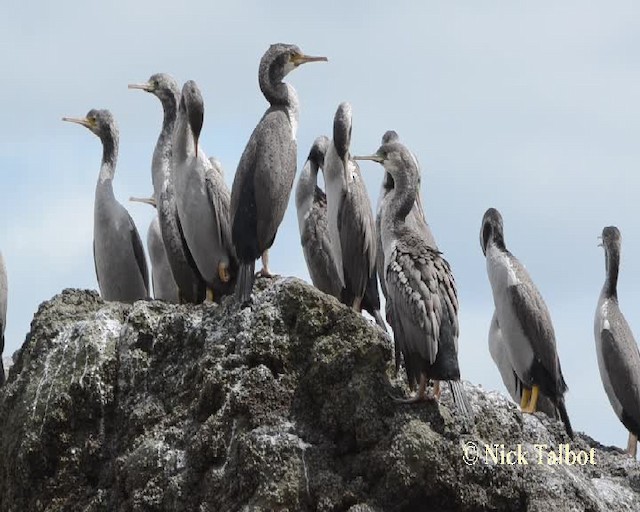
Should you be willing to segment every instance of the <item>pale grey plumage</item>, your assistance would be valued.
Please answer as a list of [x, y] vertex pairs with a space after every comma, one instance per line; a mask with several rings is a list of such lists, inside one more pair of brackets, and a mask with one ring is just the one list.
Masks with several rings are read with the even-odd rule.
[[[522, 383], [515, 372], [509, 358], [508, 350], [499, 325], [495, 310], [490, 324], [489, 337], [489, 348], [490, 354], [499, 371], [503, 382], [510, 396], [517, 404], [521, 403], [523, 388]], [[544, 395], [540, 395], [538, 403], [538, 410], [555, 419], [558, 419], [558, 412], [552, 401]]]
[[184, 238], [201, 277], [212, 291], [216, 301], [233, 290], [236, 267], [236, 260], [231, 241], [229, 215], [230, 194], [221, 172], [217, 171], [199, 146], [198, 142], [204, 118], [204, 105], [201, 94], [195, 82], [187, 81], [183, 87], [174, 134], [172, 150], [172, 161], [178, 214]]
[[[351, 160], [349, 149], [350, 145], [352, 125], [351, 105], [343, 101], [339, 106], [334, 117], [333, 138], [328, 148], [323, 169], [325, 178], [328, 209], [328, 222], [332, 253], [338, 267], [338, 273], [345, 288], [343, 301], [359, 311], [369, 281], [376, 272], [376, 256], [375, 223], [369, 198], [357, 163]], [[374, 290], [377, 294], [377, 278]]]
[[482, 249], [486, 257], [487, 271], [492, 290], [497, 317], [513, 368], [524, 387], [530, 389], [538, 385], [541, 394], [550, 398], [556, 406], [569, 436], [574, 437], [564, 403], [564, 397], [567, 387], [562, 374], [560, 362], [557, 354], [555, 335], [549, 312], [540, 293], [522, 264], [505, 248], [502, 218], [497, 210], [489, 208], [483, 217], [480, 240]]
[[[605, 251], [606, 278], [599, 298], [594, 321], [594, 331], [598, 364], [605, 391], [616, 414], [629, 432], [637, 437], [640, 433], [640, 353], [632, 332], [620, 309], [617, 294], [617, 287], [621, 247], [621, 234], [615, 226], [604, 227], [601, 240]], [[635, 450], [635, 442], [631, 448]]]
[[153, 292], [154, 298], [173, 303], [179, 303], [179, 292], [178, 287], [175, 281], [168, 261], [164, 243], [162, 237], [158, 216], [154, 216], [147, 233], [147, 246], [151, 263], [151, 272]]
[[342, 288], [335, 261], [331, 252], [327, 220], [327, 202], [325, 193], [318, 187], [317, 182], [318, 171], [323, 167], [325, 153], [330, 140], [323, 136], [317, 138], [314, 142], [306, 162], [299, 176], [296, 191], [296, 204], [301, 242], [306, 263], [313, 284], [322, 291], [339, 299]]
[[259, 84], [262, 92], [270, 105], [254, 130], [239, 161], [232, 188], [231, 201], [232, 234], [233, 242], [240, 264], [236, 295], [242, 304], [249, 300], [254, 278], [255, 260], [263, 255], [263, 273], [269, 276], [269, 269], [265, 266], [264, 256], [273, 243], [279, 226], [283, 218], [294, 181], [296, 169], [297, 147], [296, 140], [299, 104], [295, 89], [283, 80], [288, 73], [302, 63], [327, 59], [305, 56], [296, 45], [274, 44], [266, 51], [261, 60], [259, 70]]
[[5, 341], [4, 335], [5, 333], [8, 296], [8, 283], [6, 267], [2, 253], [0, 251], [0, 387], [4, 384], [5, 378], [5, 374], [2, 359]]
[[[156, 207], [162, 239], [173, 278], [178, 286], [180, 301], [195, 303], [200, 302], [204, 299], [205, 285], [200, 276], [183, 236], [177, 209], [172, 162], [172, 141], [180, 96], [180, 89], [177, 82], [170, 75], [159, 73], [151, 76], [147, 82], [142, 84], [131, 84], [128, 88], [145, 90], [160, 99], [163, 109], [163, 124], [154, 151], [152, 161], [152, 177]], [[152, 270], [153, 274], [153, 259], [152, 255]]]
[[383, 199], [381, 223], [381, 235], [384, 257], [384, 277], [388, 294], [392, 303], [392, 322], [397, 355], [402, 354], [409, 382], [412, 388], [419, 379], [422, 389], [427, 379], [449, 381], [455, 402], [463, 416], [470, 417], [470, 409], [461, 383], [458, 362], [458, 305], [456, 285], [449, 265], [440, 252], [429, 246], [423, 233], [408, 224], [406, 218], [415, 204], [419, 176], [414, 157], [400, 142], [392, 142], [381, 145], [376, 154], [366, 158], [378, 161], [393, 178], [395, 186]]
[[85, 126], [101, 139], [103, 150], [102, 164], [95, 194], [94, 213], [94, 259], [98, 283], [103, 299], [109, 301], [131, 302], [149, 297], [148, 274], [147, 265], [142, 242], [133, 220], [125, 208], [116, 200], [113, 190], [113, 180], [118, 152], [118, 130], [112, 115], [108, 110], [91, 110], [84, 119], [63, 118], [63, 120], [74, 122]]

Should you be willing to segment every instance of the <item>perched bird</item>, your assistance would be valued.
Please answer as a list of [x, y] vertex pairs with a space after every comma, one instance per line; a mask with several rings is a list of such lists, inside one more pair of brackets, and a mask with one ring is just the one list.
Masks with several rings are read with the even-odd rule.
[[480, 236], [481, 247], [486, 258], [487, 272], [492, 289], [497, 319], [512, 367], [523, 386], [521, 409], [526, 413], [536, 412], [540, 393], [546, 396], [554, 403], [569, 435], [573, 439], [573, 433], [563, 397], [567, 387], [562, 374], [560, 362], [557, 354], [555, 335], [549, 312], [540, 293], [532, 281], [524, 266], [505, 248], [502, 217], [496, 209], [490, 208], [484, 213]]
[[144, 249], [138, 232], [132, 218], [124, 207], [116, 200], [113, 190], [113, 180], [118, 153], [119, 135], [114, 118], [108, 110], [97, 110], [93, 109], [83, 118], [63, 118], [63, 120], [79, 124], [87, 128], [100, 138], [103, 146], [103, 153], [98, 182], [96, 187], [94, 207], [94, 257], [96, 273], [101, 295], [105, 301], [131, 302], [149, 297], [148, 272]]
[[8, 285], [6, 268], [2, 254], [0, 251], [0, 387], [5, 383], [5, 376], [2, 358], [5, 343], [4, 334], [6, 326], [7, 298], [8, 300]]
[[640, 352], [630, 328], [619, 307], [617, 293], [617, 286], [621, 248], [621, 234], [617, 227], [612, 226], [603, 228], [601, 246], [604, 246], [606, 277], [595, 312], [594, 331], [597, 357], [600, 374], [607, 396], [617, 416], [629, 432], [627, 452], [635, 458], [637, 449], [637, 441], [640, 434]]
[[358, 165], [350, 157], [350, 147], [352, 127], [352, 109], [348, 102], [343, 102], [339, 106], [334, 117], [333, 130], [333, 138], [327, 149], [323, 171], [326, 185], [328, 216], [328, 226], [332, 252], [343, 287], [341, 300], [359, 313], [365, 305], [372, 311], [377, 323], [384, 329], [384, 323], [379, 313], [380, 305], [376, 264], [376, 256], [375, 223], [369, 198]]
[[381, 226], [381, 233], [384, 256], [384, 278], [388, 295], [391, 299], [396, 353], [401, 352], [411, 389], [419, 382], [418, 394], [407, 401], [417, 401], [429, 398], [426, 392], [427, 380], [434, 379], [434, 399], [438, 399], [440, 395], [440, 381], [448, 381], [455, 403], [463, 417], [470, 418], [471, 412], [460, 378], [458, 359], [458, 302], [455, 282], [449, 265], [440, 252], [429, 246], [423, 233], [408, 224], [406, 219], [412, 209], [416, 199], [419, 175], [415, 159], [406, 147], [397, 141], [382, 145], [374, 155], [354, 158], [361, 160], [371, 160], [381, 163], [394, 180], [394, 187], [383, 199]]
[[[377, 272], [380, 277], [380, 285], [386, 300], [386, 311], [387, 321], [392, 324], [391, 313], [392, 309], [386, 289], [385, 281], [383, 277], [384, 273], [384, 254], [382, 246], [381, 233], [381, 227], [382, 207], [386, 196], [394, 187], [394, 182], [392, 177], [389, 173], [384, 172], [382, 183], [376, 209], [376, 219], [375, 223], [376, 229], [376, 264]], [[435, 239], [426, 220], [426, 217], [422, 205], [420, 187], [421, 180], [419, 164], [416, 157], [415, 162], [419, 173], [418, 188], [415, 202], [406, 220], [408, 224], [422, 233], [428, 245], [437, 251], [438, 248]], [[399, 135], [393, 130], [389, 130], [383, 135], [381, 143], [382, 145], [393, 142], [399, 142]]]
[[[172, 170], [172, 151], [173, 133], [177, 117], [178, 105], [180, 98], [180, 88], [175, 79], [167, 74], [159, 73], [151, 76], [147, 82], [139, 84], [129, 84], [129, 89], [139, 89], [152, 94], [160, 100], [164, 113], [162, 127], [154, 151], [152, 161], [152, 177], [155, 205], [157, 209], [158, 221], [168, 263], [179, 292], [179, 302], [198, 303], [204, 301], [206, 288], [184, 238], [178, 214], [175, 192], [175, 180]], [[148, 240], [151, 235], [157, 242], [157, 234], [152, 234], [153, 224], [148, 233]], [[154, 263], [152, 254], [152, 273], [154, 273]], [[169, 280], [164, 278], [165, 283]]]
[[172, 162], [179, 219], [187, 246], [194, 260], [200, 275], [215, 300], [233, 292], [237, 270], [237, 262], [231, 238], [229, 207], [230, 195], [221, 171], [216, 169], [199, 146], [199, 140], [204, 118], [204, 103], [200, 91], [195, 82], [187, 81], [183, 87], [174, 134], [172, 150]]
[[296, 140], [299, 104], [295, 89], [283, 80], [288, 73], [302, 64], [317, 61], [327, 61], [326, 57], [312, 57], [304, 55], [297, 46], [284, 44], [273, 44], [262, 57], [259, 68], [259, 87], [270, 105], [254, 130], [242, 154], [234, 179], [231, 195], [231, 211], [233, 243], [240, 263], [236, 296], [243, 304], [249, 301], [254, 279], [255, 260], [262, 256], [262, 276], [271, 276], [268, 264], [268, 250], [272, 245], [286, 209], [296, 172], [297, 145]]
[[325, 155], [329, 140], [326, 136], [320, 136], [314, 141], [307, 160], [299, 176], [296, 191], [296, 204], [299, 228], [304, 255], [312, 282], [320, 290], [339, 299], [342, 290], [342, 286], [338, 273], [337, 267], [331, 251], [327, 222], [327, 201], [325, 193], [318, 187], [317, 182], [318, 171], [323, 167]]
[[[514, 401], [519, 404], [521, 403], [524, 387], [514, 370], [509, 358], [508, 349], [498, 322], [497, 316], [494, 310], [489, 332], [489, 348], [490, 354], [500, 373], [503, 382], [509, 394]], [[558, 419], [558, 412], [553, 402], [541, 392], [538, 401], [537, 409], [552, 418]]]
[[[163, 241], [160, 226], [159, 217], [155, 216], [152, 220], [147, 233], [147, 247], [151, 264], [151, 271], [152, 285], [154, 298], [172, 303], [179, 303], [179, 290], [172, 273]], [[131, 197], [130, 201], [145, 203], [153, 206], [157, 209], [157, 202], [154, 197], [148, 198], [141, 198]]]

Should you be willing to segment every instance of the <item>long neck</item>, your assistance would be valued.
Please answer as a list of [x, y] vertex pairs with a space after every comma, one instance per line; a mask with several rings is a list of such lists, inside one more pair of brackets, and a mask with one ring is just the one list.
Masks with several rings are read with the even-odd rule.
[[620, 253], [619, 248], [614, 245], [607, 248], [605, 252], [605, 257], [606, 279], [603, 288], [604, 296], [617, 298], [617, 286], [619, 269]]
[[195, 147], [193, 135], [189, 124], [186, 111], [180, 109], [175, 124], [172, 146], [172, 151], [173, 159], [178, 162], [183, 162], [189, 157], [195, 154]]
[[177, 116], [177, 98], [173, 95], [167, 98], [163, 98], [162, 102], [164, 114], [163, 125], [157, 141], [152, 160], [152, 178], [155, 196], [157, 200], [164, 181], [168, 176], [171, 157], [171, 151], [173, 134]]
[[113, 180], [118, 154], [118, 137], [110, 131], [101, 138], [103, 146], [103, 153], [99, 178], [99, 182], [102, 183], [110, 182]]
[[317, 182], [317, 177], [318, 167], [312, 160], [308, 160], [302, 170], [296, 190], [296, 204], [299, 226], [302, 231], [302, 229], [307, 216], [312, 207], [313, 203], [315, 189]]
[[384, 200], [387, 204], [388, 216], [394, 225], [404, 224], [406, 217], [410, 212], [416, 199], [417, 189], [417, 183], [404, 173], [395, 178], [395, 185], [392, 191], [388, 193]]

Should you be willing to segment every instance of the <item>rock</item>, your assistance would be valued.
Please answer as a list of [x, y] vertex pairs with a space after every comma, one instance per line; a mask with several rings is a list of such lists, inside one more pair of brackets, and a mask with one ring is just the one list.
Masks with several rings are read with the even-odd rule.
[[[111, 510], [144, 511], [185, 510], [201, 511], [254, 510], [382, 512], [387, 511], [640, 511], [640, 473], [637, 463], [617, 449], [604, 447], [582, 434], [568, 441], [561, 424], [541, 414], [522, 416], [508, 399], [465, 382], [465, 388], [475, 413], [475, 424], [468, 432], [458, 419], [446, 388], [440, 404], [397, 405], [390, 397], [406, 393], [402, 379], [393, 376], [392, 347], [386, 335], [362, 317], [298, 279], [258, 279], [251, 308], [239, 309], [231, 298], [219, 305], [184, 306], [141, 301], [132, 306], [103, 302], [94, 292], [67, 290], [40, 306], [25, 344], [17, 354], [6, 386], [0, 390], [0, 511]], [[569, 443], [573, 454], [591, 456], [595, 464], [549, 463], [547, 452], [565, 443]]]

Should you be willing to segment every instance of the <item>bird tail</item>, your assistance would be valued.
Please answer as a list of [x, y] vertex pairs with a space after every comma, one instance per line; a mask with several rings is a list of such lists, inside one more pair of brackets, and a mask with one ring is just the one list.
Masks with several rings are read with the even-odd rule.
[[377, 325], [386, 332], [388, 332], [388, 330], [379, 310], [374, 310], [374, 318]]
[[255, 261], [251, 261], [250, 263], [241, 262], [239, 266], [238, 277], [236, 285], [236, 298], [243, 306], [249, 302], [255, 277]]
[[458, 380], [456, 381], [448, 381], [451, 393], [455, 404], [458, 410], [466, 422], [471, 425], [473, 417], [472, 409], [466, 395], [462, 381]]
[[566, 408], [564, 400], [564, 397], [559, 397], [556, 401], [556, 406], [560, 415], [561, 420], [564, 423], [565, 429], [570, 438], [574, 440], [574, 434]]

